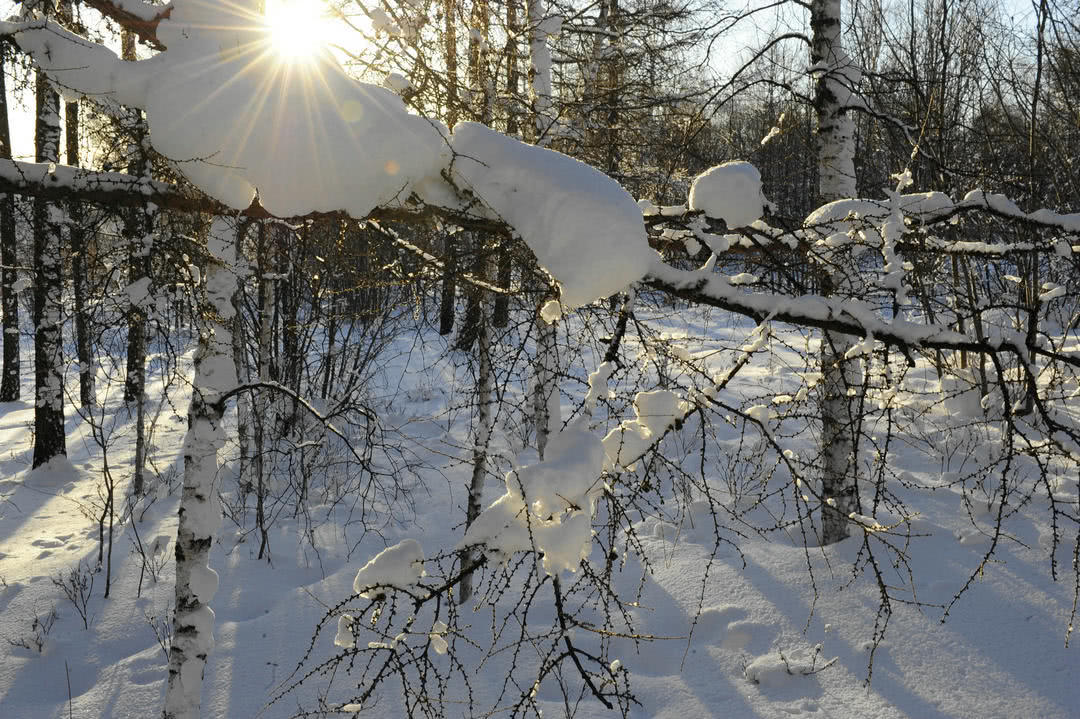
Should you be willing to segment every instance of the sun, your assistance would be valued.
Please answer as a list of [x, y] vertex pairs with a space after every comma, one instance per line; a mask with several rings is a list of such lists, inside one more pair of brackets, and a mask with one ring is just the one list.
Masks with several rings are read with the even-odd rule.
[[335, 29], [332, 19], [328, 14], [326, 5], [318, 0], [266, 0], [265, 16], [263, 21], [267, 29], [269, 42], [274, 52], [287, 62], [301, 62], [312, 59], [327, 45]]

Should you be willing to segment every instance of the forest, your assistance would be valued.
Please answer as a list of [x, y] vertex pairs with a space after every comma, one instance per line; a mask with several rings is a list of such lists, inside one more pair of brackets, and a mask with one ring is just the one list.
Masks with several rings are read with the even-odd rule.
[[1080, 557], [1080, 8], [1068, 0], [589, 0], [26, 0], [3, 3], [0, 42], [0, 717], [789, 717], [1075, 717]]

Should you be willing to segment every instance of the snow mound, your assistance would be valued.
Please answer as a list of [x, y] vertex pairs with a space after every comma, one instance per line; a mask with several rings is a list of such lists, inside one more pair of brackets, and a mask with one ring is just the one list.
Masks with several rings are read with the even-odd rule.
[[306, 63], [286, 63], [274, 50], [265, 28], [261, 28], [254, 0], [225, 4], [190, 1], [177, 2], [168, 20], [162, 21], [158, 33], [167, 45], [167, 67], [150, 86], [145, 105], [154, 149], [179, 162], [179, 169], [205, 191], [228, 205], [239, 208], [249, 205], [256, 187], [261, 205], [278, 217], [341, 209], [359, 218], [399, 194], [408, 194], [412, 180], [436, 174], [445, 161], [446, 140], [435, 124], [407, 112], [401, 99], [388, 89], [351, 80], [325, 50]]
[[780, 651], [763, 655], [756, 658], [745, 667], [744, 674], [748, 680], [763, 687], [773, 689], [782, 687], [796, 677], [814, 674], [821, 671], [834, 663], [837, 659], [825, 660], [820, 656], [822, 647], [820, 644], [812, 648], [797, 649], [787, 652]]
[[455, 126], [452, 142], [454, 152], [453, 175], [462, 188], [471, 191], [518, 232], [542, 265], [558, 282], [562, 290], [561, 303], [572, 309], [617, 292], [644, 276], [656, 254], [648, 245], [640, 207], [618, 183], [592, 167], [560, 153], [518, 141], [477, 123], [465, 122]]
[[[811, 212], [804, 221], [804, 226], [812, 228], [824, 226], [840, 232], [837, 224], [849, 219], [857, 219], [869, 223], [881, 223], [893, 213], [893, 207], [889, 200], [849, 198], [835, 201], [825, 204]], [[926, 220], [951, 212], [955, 206], [948, 196], [940, 192], [901, 194], [896, 198], [898, 208], [904, 215]]]
[[65, 455], [57, 455], [44, 464], [32, 470], [26, 475], [25, 484], [38, 489], [59, 489], [77, 482], [82, 478], [79, 472]]
[[690, 210], [700, 210], [710, 217], [724, 220], [729, 228], [748, 226], [763, 215], [765, 199], [761, 187], [760, 172], [751, 164], [744, 161], [731, 161], [712, 168], [697, 176], [692, 182], [688, 204]]

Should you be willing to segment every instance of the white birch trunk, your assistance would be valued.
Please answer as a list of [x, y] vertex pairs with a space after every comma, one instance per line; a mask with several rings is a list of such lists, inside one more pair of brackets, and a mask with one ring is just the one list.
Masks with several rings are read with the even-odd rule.
[[[527, 0], [530, 61], [529, 79], [536, 133], [536, 144], [543, 147], [550, 143], [550, 131], [553, 121], [550, 116], [552, 94], [551, 55], [543, 25], [546, 15], [546, 7], [543, 0]], [[544, 321], [537, 312], [536, 322], [537, 336], [537, 357], [535, 362], [532, 405], [538, 455], [542, 461], [552, 425], [559, 423], [559, 408], [555, 367], [555, 328]]]
[[219, 469], [218, 453], [225, 443], [223, 420], [225, 393], [235, 387], [236, 377], [231, 355], [231, 323], [234, 312], [231, 297], [235, 289], [235, 277], [227, 269], [227, 262], [236, 231], [229, 221], [219, 218], [214, 221], [209, 237], [210, 259], [206, 267], [207, 322], [201, 334], [197, 351], [188, 429], [184, 450], [184, 483], [180, 505], [176, 550], [175, 610], [167, 690], [163, 715], [165, 719], [197, 719], [200, 715], [202, 683], [207, 657], [214, 645], [213, 630], [214, 614], [208, 605], [218, 588], [218, 574], [208, 566], [209, 551], [221, 521], [221, 511], [215, 487]]
[[530, 67], [529, 74], [530, 90], [536, 135], [536, 145], [547, 146], [550, 141], [550, 133], [553, 123], [551, 115], [552, 95], [551, 54], [547, 42], [547, 35], [544, 28], [544, 21], [547, 16], [546, 4], [542, 0], [527, 0], [528, 26], [530, 49]]
[[[249, 382], [250, 375], [247, 351], [248, 347], [247, 331], [242, 312], [238, 311], [243, 299], [244, 289], [249, 277], [250, 269], [243, 247], [243, 237], [238, 235], [236, 242], [234, 269], [236, 277], [236, 285], [233, 303], [235, 312], [232, 329], [232, 342], [233, 360], [237, 383], [241, 385]], [[238, 477], [240, 483], [249, 482], [251, 451], [250, 444], [253, 408], [250, 392], [243, 392], [237, 396], [237, 436], [239, 448], [239, 468]], [[244, 504], [246, 513], [246, 498]]]
[[[842, 40], [842, 0], [813, 0], [811, 7], [812, 46], [811, 64], [819, 74], [815, 85], [816, 133], [819, 176], [819, 201], [825, 203], [856, 195], [854, 163], [854, 122], [845, 110], [858, 79], [858, 72], [844, 50]], [[852, 336], [824, 331], [820, 358], [823, 381], [821, 405], [822, 427], [822, 497], [835, 500], [835, 506], [822, 505], [822, 544], [829, 544], [849, 536], [848, 514], [858, 510], [854, 404], [857, 398], [849, 395], [848, 390], [862, 391], [862, 369], [857, 361], [845, 361], [844, 356], [856, 341]], [[842, 249], [825, 256], [821, 293], [828, 295], [851, 296], [855, 271], [849, 253]]]
[[[64, 424], [62, 330], [63, 287], [62, 282], [62, 215], [59, 207], [38, 197], [34, 200], [33, 219], [33, 250], [35, 274], [33, 316], [35, 327], [35, 441], [33, 463], [35, 468], [60, 455], [66, 455], [66, 437]], [[39, 71], [36, 80], [37, 113], [35, 134], [36, 158], [39, 163], [58, 163], [60, 138], [59, 95], [49, 86], [45, 75]]]

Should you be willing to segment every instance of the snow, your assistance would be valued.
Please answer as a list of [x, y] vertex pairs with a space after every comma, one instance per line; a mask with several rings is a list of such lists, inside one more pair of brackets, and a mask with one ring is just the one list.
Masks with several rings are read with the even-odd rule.
[[333, 642], [335, 646], [346, 649], [351, 649], [355, 647], [355, 638], [353, 630], [354, 619], [352, 615], [346, 613], [339, 616], [337, 632]]
[[166, 12], [169, 5], [155, 4], [146, 3], [139, 0], [109, 0], [110, 3], [118, 9], [139, 19], [148, 22], [153, 20]]
[[607, 384], [616, 369], [615, 363], [608, 361], [600, 364], [595, 371], [589, 374], [588, 380], [589, 390], [585, 398], [584, 402], [589, 411], [594, 410], [599, 400], [608, 396], [608, 389]]
[[130, 303], [135, 306], [144, 307], [149, 307], [151, 299], [150, 278], [142, 278], [130, 284], [126, 288], [126, 292]]
[[[1070, 580], [1053, 582], [1046, 566], [1047, 518], [1033, 506], [1019, 507], [1014, 541], [1003, 543], [999, 562], [991, 562], [943, 625], [940, 609], [897, 606], [868, 686], [865, 682], [878, 591], [872, 577], [852, 578], [850, 568], [861, 546], [855, 538], [827, 550], [802, 548], [797, 531], [737, 539], [743, 556], [715, 545], [704, 503], [695, 499], [681, 521], [675, 512], [632, 518], [632, 526], [651, 564], [639, 600], [625, 608], [638, 620], [637, 632], [667, 639], [637, 642], [611, 637], [612, 650], [598, 670], [628, 677], [639, 701], [632, 718], [835, 716], [1070, 719], [1074, 715], [1076, 650], [1061, 646], [1072, 599]], [[0, 637], [17, 640], [31, 636], [31, 618], [56, 607], [59, 617], [41, 652], [0, 641], [0, 716], [27, 719], [67, 716], [69, 673], [74, 717], [159, 716], [166, 662], [144, 615], [162, 617], [172, 600], [172, 558], [156, 583], [145, 577], [141, 598], [135, 597], [141, 568], [129, 523], [117, 527], [112, 594], [103, 600], [99, 573], [91, 608], [97, 618], [88, 632], [49, 579], [81, 559], [92, 564], [97, 554], [97, 526], [80, 511], [96, 498], [103, 464], [86, 424], [69, 417], [69, 458], [51, 469], [28, 472], [32, 408], [26, 403], [0, 404], [0, 497], [0, 577]], [[419, 559], [458, 547], [468, 468], [457, 454], [425, 477], [413, 520], [367, 534], [352, 554], [341, 529], [350, 514], [343, 508], [323, 508], [335, 522], [318, 530], [319, 557], [304, 543], [304, 523], [284, 516], [271, 529], [273, 564], [256, 560], [252, 544], [232, 522], [212, 550], [211, 563], [221, 573], [213, 623], [216, 639], [203, 682], [203, 713], [208, 716], [289, 716], [297, 710], [290, 698], [264, 709], [271, 692], [302, 656], [325, 609], [347, 600], [315, 644], [318, 661], [345, 649], [391, 646], [396, 634], [374, 638], [353, 592], [358, 567], [379, 563], [378, 577], [416, 593]], [[908, 550], [922, 600], [946, 603], [981, 561], [988, 540], [983, 510], [969, 514], [953, 482], [961, 465], [992, 449], [990, 422], [959, 430], [944, 409], [926, 410], [902, 388], [894, 402], [912, 440], [929, 433], [942, 448], [940, 456], [926, 456], [917, 441], [900, 442], [889, 463], [903, 481], [890, 487], [918, 510]], [[545, 554], [544, 569], [574, 580], [585, 546], [595, 566], [605, 560], [595, 549], [590, 499], [604, 491], [594, 445], [585, 437], [555, 436], [548, 447], [552, 465], [530, 470], [536, 459], [522, 461], [529, 489], [558, 511], [550, 518], [522, 507], [495, 518], [493, 506], [515, 486], [514, 475], [486, 494], [484, 517], [505, 550], [532, 547], [522, 510]], [[445, 408], [457, 398], [441, 388], [464, 380], [450, 361], [430, 366], [441, 340], [428, 329], [413, 360], [392, 360], [387, 384], [395, 390], [382, 415], [434, 458], [468, 447], [468, 419], [447, 420]], [[779, 342], [730, 381], [721, 398], [750, 408], [818, 380], [782, 347], [800, 345], [799, 335], [773, 323]], [[739, 347], [769, 334], [690, 310], [659, 314], [638, 305], [637, 319], [726, 351], [710, 374], [722, 375]], [[454, 623], [446, 616], [418, 615], [408, 641], [436, 662], [450, 663], [439, 651], [460, 651], [465, 639], [486, 642], [487, 614], [470, 609]], [[169, 557], [176, 524], [175, 493], [155, 502], [137, 528], [143, 539]], [[155, 437], [154, 464], [177, 469], [185, 419], [165, 411]], [[580, 394], [614, 392], [625, 401], [625, 371], [585, 361], [580, 370]], [[657, 431], [681, 409], [675, 392], [640, 399], [641, 430]], [[477, 700], [494, 700], [503, 685], [500, 662], [490, 662], [470, 678]], [[561, 694], [545, 679], [534, 695], [546, 716], [562, 716]], [[328, 705], [359, 708], [355, 684], [343, 676]], [[792, 461], [815, 452], [812, 443], [777, 432]], [[378, 710], [397, 717], [401, 690], [395, 683], [378, 696]], [[114, 469], [131, 462], [131, 443], [117, 440], [107, 460]], [[866, 526], [897, 524], [896, 514], [863, 508]], [[742, 430], [718, 426], [723, 452], [735, 451]], [[325, 686], [321, 677], [295, 700], [315, 707]], [[584, 700], [578, 714], [594, 719], [610, 715], [598, 702]], [[1076, 477], [1065, 473], [1058, 494], [1075, 502]], [[712, 491], [724, 492], [721, 470], [708, 457]], [[189, 383], [175, 383], [171, 404], [185, 407]], [[635, 476], [624, 475], [609, 491], [633, 492]], [[543, 623], [544, 585], [528, 619]], [[576, 510], [542, 484], [575, 493]], [[619, 544], [620, 561], [636, 567], [636, 551]], [[929, 385], [914, 392], [934, 391], [935, 375], [920, 357]], [[604, 422], [609, 403], [598, 403], [592, 423]], [[806, 574], [808, 561], [815, 567], [817, 598]], [[573, 641], [587, 648], [589, 632], [579, 629]], [[681, 461], [673, 445], [664, 445], [665, 459]], [[117, 432], [128, 429], [118, 400]], [[494, 446], [507, 451], [503, 432], [495, 431]], [[226, 463], [218, 487], [231, 487]], [[603, 432], [593, 424], [570, 431]], [[535, 680], [522, 671], [526, 693]], [[162, 391], [152, 378], [149, 397]], [[890, 584], [908, 580], [890, 572]]]
[[448, 629], [447, 623], [440, 621], [435, 622], [432, 627], [432, 631], [429, 635], [432, 647], [437, 654], [446, 654], [448, 647], [448, 643], [444, 636]]
[[666, 390], [656, 390], [649, 392], [640, 392], [635, 395], [633, 406], [636, 418], [622, 421], [619, 426], [611, 430], [603, 440], [605, 456], [604, 467], [608, 471], [631, 465], [638, 460], [651, 445], [657, 441], [670, 426], [683, 417], [692, 406], [673, 392]]
[[[828, 203], [814, 210], [804, 221], [805, 227], [834, 227], [846, 220], [875, 224], [883, 222], [894, 211], [889, 200], [853, 199], [843, 199]], [[899, 209], [904, 215], [923, 221], [929, 221], [953, 211], [955, 207], [950, 198], [943, 193], [938, 192], [899, 194]]]
[[424, 574], [423, 564], [424, 554], [421, 545], [414, 539], [406, 539], [385, 549], [373, 558], [358, 571], [353, 583], [353, 592], [364, 598], [374, 598], [381, 594], [387, 586], [410, 592], [415, 590], [420, 579]]
[[453, 175], [463, 188], [473, 191], [493, 212], [511, 225], [535, 254], [541, 266], [558, 279], [562, 304], [571, 309], [618, 292], [643, 277], [656, 253], [649, 248], [640, 207], [620, 185], [597, 170], [563, 154], [520, 142], [477, 123], [465, 122], [453, 128]]
[[399, 95], [403, 94], [407, 90], [411, 87], [411, 82], [404, 76], [399, 73], [393, 72], [387, 74], [384, 80], [384, 86]]
[[[512, 629], [547, 631], [553, 581], [590, 563], [566, 598], [594, 602], [588, 582], [601, 564], [615, 565], [620, 618], [637, 622], [633, 635], [602, 628], [603, 655], [589, 667], [634, 679], [634, 717], [824, 716], [1067, 717], [1076, 714], [1075, 651], [1061, 647], [1073, 588], [1047, 575], [1060, 530], [1036, 500], [1007, 508], [1015, 521], [994, 562], [984, 557], [998, 505], [958, 491], [982, 456], [1000, 449], [1000, 423], [988, 421], [971, 373], [946, 374], [937, 384], [922, 357], [912, 386], [890, 386], [869, 399], [896, 410], [898, 441], [887, 458], [888, 500], [850, 515], [866, 534], [827, 548], [810, 547], [788, 505], [805, 485], [784, 475], [784, 463], [814, 454], [813, 432], [781, 431], [791, 404], [804, 402], [818, 375], [798, 371], [804, 336], [784, 327], [746, 327], [698, 308], [666, 314], [639, 307], [634, 321], [673, 328], [659, 335], [677, 357], [726, 385], [722, 391], [679, 374], [661, 378], [622, 359], [602, 363], [583, 340], [559, 373], [573, 378], [552, 395], [556, 419], [562, 397], [585, 410], [552, 434], [541, 462], [509, 422], [496, 422], [490, 457], [503, 481], [467, 531], [462, 526], [470, 428], [460, 409], [461, 369], [437, 358], [445, 346], [424, 326], [406, 333], [419, 361], [398, 343], [371, 389], [383, 429], [414, 453], [407, 466], [374, 464], [395, 482], [360, 519], [341, 497], [274, 516], [272, 565], [254, 560], [247, 507], [231, 507], [237, 527], [213, 545], [210, 563], [190, 566], [190, 589], [199, 602], [219, 601], [178, 617], [197, 637], [180, 677], [188, 700], [204, 693], [204, 714], [218, 716], [285, 715], [293, 698], [267, 706], [268, 695], [306, 650], [318, 664], [333, 650], [387, 652], [428, 644], [435, 667], [446, 666], [484, 645], [488, 621], [434, 602], [417, 612], [386, 597], [389, 587], [408, 593], [418, 606], [429, 599], [426, 568], [475, 546], [493, 560], [490, 571], [518, 572], [517, 552], [536, 552], [545, 574]], [[2, 26], [66, 85], [148, 110], [153, 144], [211, 195], [240, 210], [254, 198], [279, 216], [341, 209], [358, 216], [415, 194], [454, 206], [463, 201], [441, 172], [514, 228], [561, 287], [560, 299], [545, 303], [540, 316], [568, 333], [582, 328], [567, 310], [620, 291], [648, 274], [770, 317], [849, 318], [866, 331], [848, 354], [870, 360], [876, 337], [961, 339], [948, 327], [882, 320], [867, 303], [747, 293], [754, 275], [716, 273], [716, 256], [692, 272], [667, 267], [647, 245], [642, 216], [684, 217], [689, 208], [734, 226], [755, 224], [764, 208], [756, 169], [730, 162], [696, 178], [687, 207], [637, 203], [605, 175], [554, 151], [519, 143], [472, 122], [447, 130], [411, 114], [391, 91], [349, 80], [325, 53], [304, 67], [320, 77], [314, 84], [270, 56], [252, 19], [254, 0], [234, 5], [178, 0], [158, 31], [168, 51], [134, 64], [40, 22]], [[0, 716], [158, 716], [165, 673], [152, 617], [169, 617], [173, 564], [147, 579], [147, 558], [132, 550], [136, 526], [163, 562], [176, 527], [177, 490], [167, 485], [182, 469], [185, 448], [204, 471], [205, 503], [184, 516], [197, 537], [219, 536], [221, 495], [235, 503], [235, 468], [221, 427], [196, 419], [183, 446], [184, 419], [175, 412], [191, 391], [189, 352], [184, 373], [158, 381], [154, 454], [158, 502], [117, 517], [112, 596], [92, 595], [93, 624], [84, 630], [48, 578], [96, 555], [105, 458], [89, 425], [72, 416], [66, 428], [73, 455], [27, 470], [33, 409], [28, 402], [0, 406], [0, 647]], [[904, 290], [894, 246], [906, 218], [926, 221], [972, 206], [1070, 231], [1080, 229], [1080, 215], [1022, 211], [1005, 197], [975, 191], [956, 204], [940, 193], [899, 194], [908, 177], [885, 201], [845, 200], [822, 207], [805, 220], [825, 246], [881, 245], [887, 289]], [[897, 602], [882, 644], [876, 579], [849, 571], [865, 561], [860, 540], [909, 528], [903, 557], [918, 578], [919, 606], [913, 577], [882, 564]], [[697, 451], [693, 432], [671, 432], [657, 459], [694, 480], [665, 495], [662, 473], [643, 459], [668, 431], [695, 420], [689, 398], [717, 399], [734, 407]], [[551, 58], [545, 44], [562, 23], [535, 0], [528, 5], [539, 122], [547, 119]], [[214, 398], [236, 385], [224, 326], [200, 368], [199, 387]], [[131, 464], [130, 425], [115, 399], [99, 421], [110, 430], [108, 461], [116, 478]], [[565, 706], [549, 675], [533, 682], [528, 658], [513, 667], [537, 707], [557, 716]], [[468, 677], [468, 695], [504, 704], [508, 682], [497, 660]], [[235, 277], [212, 261], [205, 288], [221, 319], [231, 319]], [[608, 497], [649, 497], [601, 537]], [[219, 219], [207, 243], [212, 259], [231, 260], [235, 229]], [[359, 712], [367, 706], [323, 693], [321, 684], [298, 689], [298, 700]], [[1045, 479], [1054, 501], [1076, 501], [1075, 465]], [[701, 222], [680, 239], [723, 251], [745, 239], [709, 235]], [[514, 599], [494, 587], [476, 602], [494, 618]], [[401, 691], [395, 683], [372, 700], [388, 715], [400, 714]], [[975, 571], [979, 579], [941, 625], [939, 610]], [[43, 178], [80, 183], [82, 175], [63, 168], [25, 165]], [[1033, 462], [1017, 454], [1009, 486], [1031, 482]], [[572, 639], [584, 646], [595, 639], [586, 606]], [[754, 513], [781, 513], [773, 532], [753, 532]], [[161, 7], [120, 0], [135, 15], [155, 18]], [[405, 613], [409, 632], [371, 635]], [[732, 363], [767, 349], [768, 360], [735, 372]], [[583, 717], [608, 716], [588, 695], [577, 707]], [[738, 519], [730, 536], [716, 529], [714, 513]], [[145, 298], [149, 287], [137, 282], [123, 290], [132, 302]], [[398, 33], [384, 10], [371, 13], [382, 31]], [[631, 352], [654, 357], [641, 338], [626, 337]], [[892, 501], [899, 496], [919, 513], [900, 517]], [[994, 341], [1016, 343], [1014, 332], [990, 328]], [[309, 638], [323, 616], [333, 637]], [[1061, 298], [1064, 288], [1047, 284], [1040, 299]], [[869, 650], [876, 653], [873, 682], [865, 683]], [[856, 84], [857, 69], [847, 63], [837, 74]], [[1051, 415], [1071, 427], [1073, 407]], [[448, 660], [452, 640], [469, 648]], [[997, 252], [991, 244], [971, 243], [970, 250]], [[509, 405], [521, 390], [506, 382]], [[58, 606], [53, 634], [43, 627]], [[5, 176], [25, 166], [0, 163]]]
[[765, 200], [761, 187], [760, 173], [752, 164], [742, 161], [731, 161], [712, 168], [697, 176], [692, 182], [688, 202], [689, 210], [703, 211], [707, 216], [724, 220], [729, 228], [748, 226], [763, 216]]
[[576, 423], [549, 437], [544, 461], [509, 471], [505, 478], [506, 492], [480, 513], [466, 532], [460, 546], [483, 545], [486, 552], [502, 560], [516, 552], [534, 549], [542, 553], [545, 572], [554, 575], [562, 571], [575, 571], [588, 552], [592, 537], [591, 519], [597, 497], [602, 490], [600, 475], [603, 466], [604, 448], [595, 434]]
[[542, 320], [548, 324], [553, 324], [562, 317], [562, 307], [558, 300], [550, 300], [541, 307], [540, 314]]
[[744, 673], [747, 680], [766, 689], [781, 689], [789, 687], [796, 677], [805, 676], [821, 671], [829, 667], [835, 660], [824, 660], [818, 656], [823, 645], [818, 644], [812, 651], [802, 647], [790, 652], [776, 651], [757, 657], [746, 666]]

